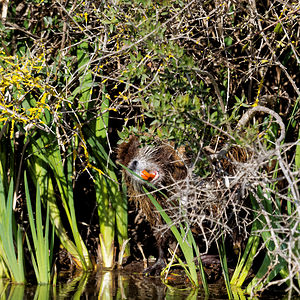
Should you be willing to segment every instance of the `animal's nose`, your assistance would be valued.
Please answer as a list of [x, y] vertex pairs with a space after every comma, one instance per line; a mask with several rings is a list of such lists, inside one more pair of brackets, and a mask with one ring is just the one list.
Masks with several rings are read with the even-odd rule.
[[133, 171], [135, 171], [137, 167], [138, 163], [138, 162], [139, 161], [135, 160], [131, 162], [129, 166], [129, 169]]

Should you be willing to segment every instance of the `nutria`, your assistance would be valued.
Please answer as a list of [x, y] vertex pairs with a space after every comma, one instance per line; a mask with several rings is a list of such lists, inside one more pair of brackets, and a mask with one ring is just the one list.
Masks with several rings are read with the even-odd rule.
[[[163, 143], [153, 146], [142, 146], [136, 136], [131, 136], [128, 142], [124, 142], [119, 146], [117, 155], [118, 161], [124, 168], [122, 170], [127, 188], [128, 199], [135, 203], [136, 207], [142, 211], [154, 232], [158, 250], [158, 256], [157, 260], [153, 266], [144, 270], [144, 274], [156, 274], [161, 271], [164, 266], [165, 251], [169, 245], [173, 238], [171, 232], [165, 230], [163, 235], [159, 228], [165, 228], [163, 220], [160, 214], [156, 209], [150, 199], [145, 193], [144, 187], [154, 195], [157, 201], [173, 221], [180, 215], [179, 210], [175, 209], [180, 206], [184, 208], [191, 223], [191, 229], [201, 240], [200, 236], [207, 235], [206, 240], [210, 245], [215, 235], [209, 232], [214, 228], [218, 227], [219, 222], [225, 222], [230, 220], [221, 220], [222, 215], [227, 208], [226, 193], [227, 189], [222, 189], [222, 184], [218, 179], [213, 177], [204, 179], [195, 177], [192, 173], [188, 176], [188, 166], [190, 163], [187, 158], [183, 147], [176, 151], [172, 145]], [[204, 263], [211, 264], [216, 259], [216, 255], [200, 255]], [[223, 172], [233, 168], [228, 159], [220, 160]]]
[[[187, 160], [183, 150], [175, 151], [171, 145], [161, 143], [157, 146], [141, 146], [137, 137], [131, 136], [128, 142], [122, 143], [118, 149], [118, 161], [124, 166], [123, 171], [129, 197], [144, 214], [153, 229], [162, 226], [163, 220], [148, 197], [144, 192], [143, 185], [149, 190], [153, 186], [162, 191], [166, 196], [152, 190], [154, 196], [164, 210], [169, 209], [170, 204], [180, 207], [184, 203], [184, 211], [188, 214], [183, 217], [189, 219], [192, 231], [203, 236], [206, 248], [202, 253], [207, 252], [210, 245], [219, 239], [221, 235], [228, 234], [228, 241], [233, 244], [233, 250], [247, 234], [247, 228], [251, 221], [251, 205], [247, 196], [254, 178], [254, 182], [262, 164], [260, 151], [256, 151], [239, 146], [233, 146], [230, 140], [225, 140], [221, 149], [217, 152], [211, 148], [207, 147], [203, 148], [203, 152], [210, 151], [206, 154], [212, 166], [212, 175], [205, 178], [196, 178], [191, 172], [193, 167], [187, 168]], [[275, 143], [277, 153], [280, 158], [280, 144], [285, 136], [285, 127], [279, 115], [266, 107], [256, 106], [248, 110], [239, 121], [235, 129], [237, 132], [241, 132], [243, 128], [256, 112], [271, 114], [280, 127], [280, 136]], [[160, 271], [164, 264], [164, 250], [169, 239], [156, 230], [155, 235], [159, 252], [159, 256], [155, 264], [150, 268], [146, 269], [145, 273]], [[176, 216], [176, 209], [172, 217]]]
[[[174, 193], [179, 184], [187, 177], [187, 173], [186, 160], [182, 149], [175, 151], [172, 146], [163, 144], [156, 146], [142, 146], [136, 136], [131, 136], [128, 142], [123, 142], [118, 148], [117, 158], [119, 163], [126, 167], [123, 171], [125, 182], [127, 186], [127, 192], [129, 200], [134, 201], [135, 205], [141, 210], [152, 228], [157, 228], [164, 223], [162, 218], [155, 208], [148, 196], [144, 194], [143, 185], [148, 189], [153, 189], [153, 186], [164, 193], [156, 192], [153, 194], [160, 205], [165, 209], [167, 204], [166, 199], [163, 194], [169, 197]], [[144, 270], [144, 273], [152, 274], [161, 271], [164, 265], [164, 260], [165, 250], [168, 240], [168, 234], [162, 235], [161, 232], [154, 230], [154, 235], [157, 243], [158, 251], [158, 258], [155, 264], [151, 267]]]

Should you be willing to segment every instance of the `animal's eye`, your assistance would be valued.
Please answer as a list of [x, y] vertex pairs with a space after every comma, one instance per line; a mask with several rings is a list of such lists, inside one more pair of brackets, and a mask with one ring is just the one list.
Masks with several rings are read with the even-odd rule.
[[134, 170], [135, 170], [138, 164], [138, 161], [137, 160], [133, 160], [130, 164], [129, 169]]

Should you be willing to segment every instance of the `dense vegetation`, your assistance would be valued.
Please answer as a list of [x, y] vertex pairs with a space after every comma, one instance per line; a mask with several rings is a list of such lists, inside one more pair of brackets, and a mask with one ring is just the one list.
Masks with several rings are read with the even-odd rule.
[[[34, 269], [37, 282], [48, 283], [53, 280], [54, 258], [63, 252], [59, 247], [60, 242], [78, 270], [91, 270], [99, 260], [105, 268], [112, 268], [117, 260], [119, 266], [130, 254], [127, 230], [127, 205], [114, 155], [117, 139], [126, 140], [130, 134], [137, 134], [145, 144], [154, 140], [172, 141], [175, 148], [184, 145], [193, 164], [192, 173], [211, 182], [226, 181], [216, 198], [230, 199], [220, 207], [220, 215], [209, 214], [214, 230], [210, 238], [217, 242], [229, 296], [231, 292], [230, 283], [242, 287], [257, 253], [262, 257], [252, 281], [247, 283], [247, 292], [259, 291], [272, 284], [285, 284], [289, 292], [300, 293], [300, 196], [299, 184], [300, 150], [299, 110], [300, 90], [299, 18], [300, 4], [292, 1], [257, 1], [253, 0], [231, 1], [150, 1], [146, 0], [124, 1], [29, 1], [2, 2], [2, 18], [0, 24], [0, 212], [0, 275], [18, 283], [26, 281], [29, 265]], [[227, 222], [227, 204], [235, 208], [236, 224], [244, 236], [244, 247], [239, 248], [240, 258], [233, 277], [229, 278], [227, 266], [225, 237], [234, 234]], [[185, 235], [186, 218], [176, 218], [163, 212], [166, 223], [174, 224], [174, 232], [182, 225], [181, 235]], [[232, 159], [230, 149], [246, 149], [249, 154], [248, 160], [242, 160], [239, 154]], [[216, 172], [220, 169], [224, 169], [225, 156], [230, 159], [235, 171]], [[86, 215], [85, 210], [90, 212], [95, 202], [98, 214]], [[249, 200], [247, 205], [238, 205], [239, 196]], [[241, 118], [248, 110], [256, 114], [245, 118]], [[176, 236], [184, 247], [184, 240], [178, 231]], [[189, 255], [194, 256], [198, 249], [196, 244]], [[115, 258], [115, 247], [118, 247], [119, 259]], [[191, 280], [196, 285], [195, 280], [187, 270]], [[189, 218], [198, 223], [197, 218]]]

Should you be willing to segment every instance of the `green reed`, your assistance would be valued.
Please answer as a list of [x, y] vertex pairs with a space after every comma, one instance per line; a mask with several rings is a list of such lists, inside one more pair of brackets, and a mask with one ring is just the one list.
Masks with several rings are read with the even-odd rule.
[[200, 273], [203, 287], [207, 295], [208, 293], [208, 287], [204, 271], [201, 262], [199, 252], [188, 224], [179, 224], [179, 229], [175, 226], [170, 218], [157, 201], [144, 187], [144, 192], [145, 192], [170, 229], [177, 241], [183, 254], [186, 261], [186, 267], [180, 259], [179, 262], [183, 267], [186, 274], [194, 287], [199, 287], [199, 284], [197, 274], [197, 266], [195, 262], [195, 257], [199, 258], [198, 259], [198, 265], [200, 269]]
[[34, 221], [34, 213], [32, 207], [28, 185], [26, 173], [25, 172], [24, 181], [27, 206], [29, 221], [31, 232], [31, 242], [27, 233], [26, 237], [28, 248], [30, 252], [33, 266], [37, 281], [40, 284], [50, 283], [51, 279], [52, 262], [53, 258], [54, 236], [54, 229], [50, 234], [50, 219], [49, 204], [47, 203], [46, 219], [43, 224], [42, 211], [42, 203], [40, 195], [40, 188], [37, 183], [36, 190], [36, 198], [35, 217]]
[[1, 214], [0, 223], [0, 254], [2, 267], [7, 277], [11, 279], [14, 282], [19, 283], [23, 283], [26, 281], [25, 276], [24, 259], [23, 240], [23, 236], [22, 231], [19, 225], [15, 221], [13, 210], [14, 189], [13, 180], [11, 180], [8, 192], [6, 196], [3, 183], [0, 175], [0, 216]]

